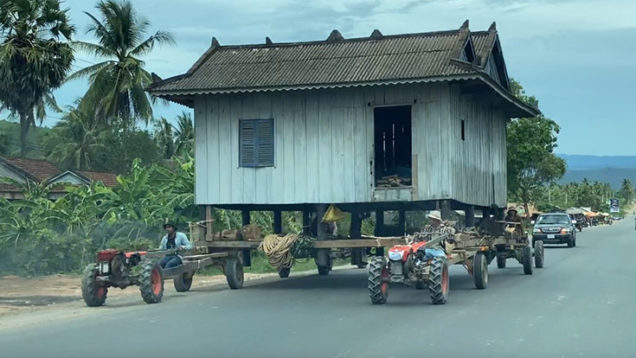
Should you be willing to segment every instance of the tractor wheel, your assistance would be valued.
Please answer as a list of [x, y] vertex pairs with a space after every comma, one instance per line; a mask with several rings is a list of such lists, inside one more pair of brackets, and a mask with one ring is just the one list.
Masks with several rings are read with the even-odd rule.
[[81, 283], [82, 295], [83, 299], [87, 306], [91, 307], [95, 307], [102, 306], [105, 302], [107, 295], [108, 288], [104, 286], [98, 285], [96, 278], [98, 271], [96, 263], [90, 263], [84, 270], [82, 279]]
[[158, 263], [149, 260], [142, 263], [142, 267], [139, 279], [139, 286], [142, 298], [146, 303], [151, 304], [161, 302], [164, 290], [164, 283], [162, 270]]
[[521, 263], [523, 266], [524, 274], [528, 275], [532, 275], [533, 271], [532, 252], [531, 246], [527, 246], [522, 249], [521, 256]]
[[535, 267], [538, 268], [543, 268], [544, 266], [544, 248], [543, 241], [536, 241], [534, 247], [534, 253]]
[[291, 268], [280, 268], [278, 272], [280, 278], [288, 278], [290, 273]]
[[174, 277], [173, 281], [175, 289], [178, 292], [186, 292], [190, 290], [192, 284], [194, 272], [185, 272], [175, 277]]
[[504, 269], [506, 266], [507, 257], [501, 255], [497, 255], [497, 267], [500, 269]]
[[373, 304], [382, 304], [386, 303], [388, 295], [389, 275], [389, 271], [386, 266], [385, 257], [373, 257], [369, 265], [368, 280], [369, 295]]
[[244, 279], [244, 275], [243, 266], [240, 260], [236, 258], [232, 258], [227, 260], [226, 259], [225, 268], [225, 273], [228, 284], [231, 289], [239, 289], [243, 287]]
[[433, 304], [446, 304], [449, 292], [449, 281], [448, 266], [445, 258], [441, 257], [435, 257], [432, 261], [430, 268], [429, 280], [428, 285], [430, 296]]
[[482, 252], [478, 252], [473, 259], [473, 276], [474, 284], [477, 289], [483, 289], [487, 288], [488, 280], [488, 261], [486, 257]]

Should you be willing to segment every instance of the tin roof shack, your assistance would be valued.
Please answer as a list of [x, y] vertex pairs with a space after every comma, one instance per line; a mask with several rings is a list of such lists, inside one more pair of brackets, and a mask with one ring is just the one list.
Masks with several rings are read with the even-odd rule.
[[221, 46], [214, 37], [211, 46], [185, 74], [163, 80], [157, 79], [148, 89], [153, 95], [194, 108], [196, 139], [196, 204], [244, 210], [317, 210], [321, 213], [326, 204], [336, 204], [342, 209], [355, 212], [377, 210], [429, 210], [441, 206], [447, 212], [456, 209], [490, 208], [493, 204], [503, 208], [506, 204], [506, 123], [509, 118], [536, 115], [539, 111], [521, 102], [510, 93], [509, 80], [495, 24], [486, 31], [470, 32], [467, 20], [458, 30], [386, 36], [376, 29], [370, 37], [346, 39], [335, 29], [324, 42], [273, 43], [268, 37], [262, 45]]

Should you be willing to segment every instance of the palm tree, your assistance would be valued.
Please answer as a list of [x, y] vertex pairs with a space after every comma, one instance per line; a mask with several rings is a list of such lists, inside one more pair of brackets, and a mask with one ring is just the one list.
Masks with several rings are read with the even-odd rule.
[[152, 82], [151, 74], [144, 69], [144, 62], [138, 57], [148, 54], [156, 44], [174, 43], [173, 37], [168, 32], [160, 31], [144, 39], [150, 25], [146, 19], [138, 17], [129, 1], [106, 0], [99, 3], [96, 7], [101, 15], [101, 20], [86, 11], [92, 22], [87, 31], [96, 37], [98, 43], [79, 41], [74, 42], [75, 47], [105, 60], [78, 71], [71, 75], [69, 80], [88, 76], [89, 88], [82, 100], [80, 107], [85, 110], [92, 109], [101, 121], [109, 121], [118, 118], [128, 123], [134, 123], [133, 117], [149, 121], [152, 117], [151, 103], [144, 89]]
[[182, 112], [177, 118], [177, 126], [174, 134], [176, 147], [175, 152], [179, 154], [188, 154], [192, 155], [194, 148], [194, 130], [192, 118], [190, 113], [186, 112]]
[[161, 118], [155, 125], [155, 139], [162, 153], [162, 157], [165, 159], [171, 159], [175, 153], [175, 139], [173, 133], [173, 127], [166, 118]]
[[104, 144], [104, 136], [106, 132], [100, 130], [91, 116], [80, 110], [71, 108], [67, 114], [62, 119], [53, 129], [50, 135], [45, 141], [45, 146], [49, 148], [48, 158], [63, 167], [74, 169], [84, 170], [91, 169], [91, 165], [97, 156], [106, 149]]
[[72, 48], [66, 40], [70, 40], [74, 30], [67, 15], [68, 10], [60, 9], [60, 0], [2, 0], [0, 4], [0, 101], [4, 109], [19, 117], [20, 125], [21, 156], [26, 154], [26, 137], [30, 128], [34, 126], [37, 118], [41, 122], [45, 115], [45, 105], [56, 108], [52, 93], [54, 89], [60, 87], [71, 67], [74, 58]]

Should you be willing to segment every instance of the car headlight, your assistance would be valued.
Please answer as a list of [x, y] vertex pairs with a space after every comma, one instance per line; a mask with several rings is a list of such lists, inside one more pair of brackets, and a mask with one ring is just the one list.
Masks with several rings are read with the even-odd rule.
[[538, 228], [534, 228], [533, 231], [533, 233], [539, 233], [542, 231]]
[[566, 234], [570, 232], [570, 229], [568, 228], [562, 228], [561, 232], [564, 234]]
[[390, 251], [389, 254], [389, 259], [393, 261], [397, 261], [402, 260], [403, 255], [403, 251]]

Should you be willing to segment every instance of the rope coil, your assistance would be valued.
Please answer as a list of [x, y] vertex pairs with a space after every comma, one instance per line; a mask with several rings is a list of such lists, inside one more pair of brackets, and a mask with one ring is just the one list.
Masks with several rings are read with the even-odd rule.
[[282, 236], [275, 234], [270, 234], [265, 237], [259, 247], [267, 256], [271, 266], [278, 270], [282, 269], [291, 268], [294, 262], [294, 257], [292, 253], [292, 248], [299, 236], [295, 234], [289, 234]]

